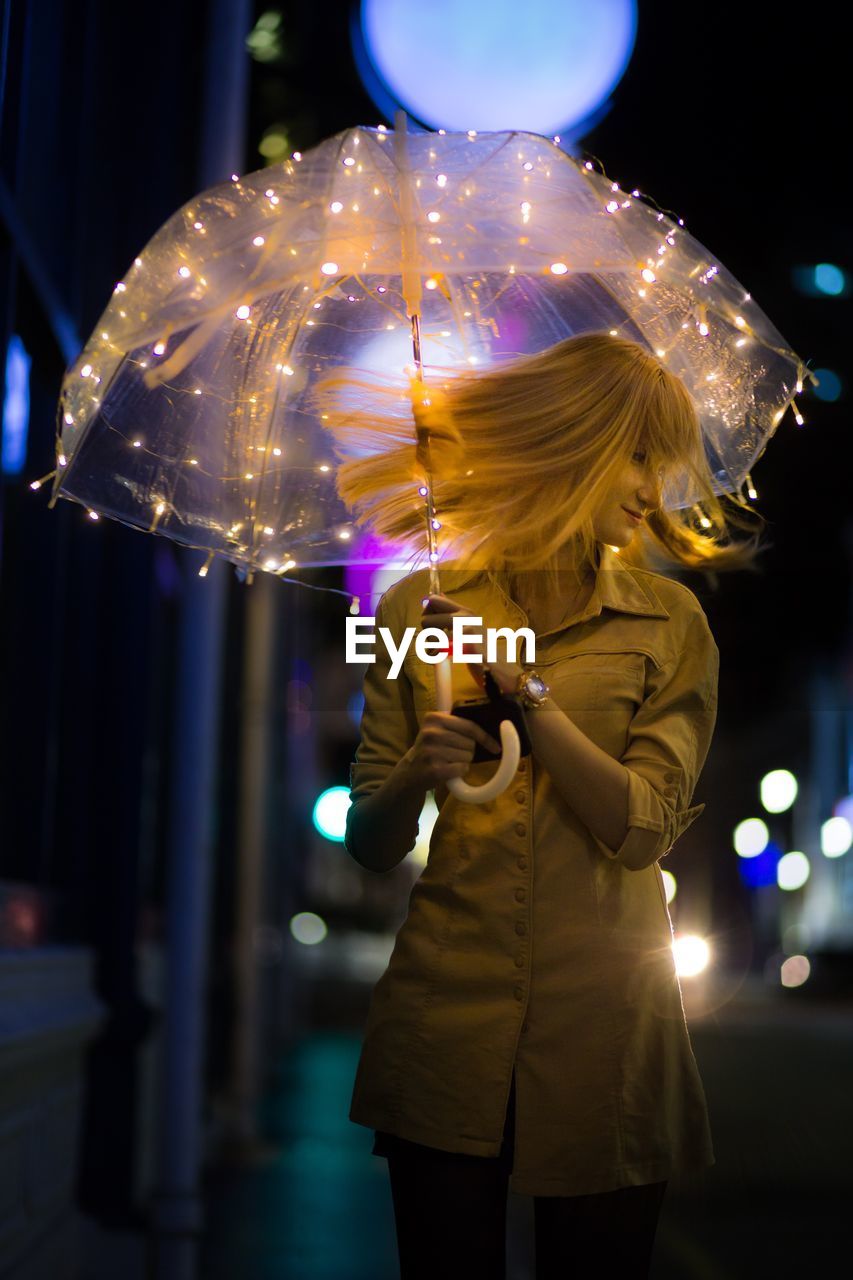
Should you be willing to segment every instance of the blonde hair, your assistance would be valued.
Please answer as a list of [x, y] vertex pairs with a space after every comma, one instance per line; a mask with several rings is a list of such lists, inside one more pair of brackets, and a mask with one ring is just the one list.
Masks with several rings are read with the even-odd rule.
[[[546, 350], [479, 371], [428, 373], [427, 382], [403, 390], [390, 379], [366, 380], [344, 370], [320, 379], [314, 394], [342, 461], [337, 474], [338, 492], [360, 525], [369, 524], [381, 538], [425, 548], [425, 505], [418, 489], [430, 474], [443, 561], [449, 551], [467, 570], [487, 569], [511, 576], [537, 569], [556, 578], [558, 552], [573, 545], [577, 562], [597, 563], [594, 514], [623, 465], [641, 448], [654, 470], [686, 472], [700, 498], [692, 508], [653, 511], [620, 555], [628, 564], [661, 570], [667, 567], [712, 571], [752, 567], [760, 547], [762, 517], [739, 498], [726, 499], [726, 509], [714, 493], [696, 408], [684, 383], [638, 343], [603, 333], [587, 333], [562, 340]], [[733, 541], [729, 525], [754, 532], [747, 540]], [[367, 456], [351, 457], [352, 447], [372, 450]], [[365, 407], [370, 404], [370, 428], [365, 430]]]

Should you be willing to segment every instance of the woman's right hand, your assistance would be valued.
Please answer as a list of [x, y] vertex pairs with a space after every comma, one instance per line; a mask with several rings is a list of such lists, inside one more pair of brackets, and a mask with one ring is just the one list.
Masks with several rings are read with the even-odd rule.
[[501, 745], [480, 726], [469, 720], [445, 712], [431, 711], [425, 714], [416, 739], [406, 756], [413, 774], [429, 790], [438, 782], [464, 776], [470, 768], [477, 742], [496, 755], [501, 754]]

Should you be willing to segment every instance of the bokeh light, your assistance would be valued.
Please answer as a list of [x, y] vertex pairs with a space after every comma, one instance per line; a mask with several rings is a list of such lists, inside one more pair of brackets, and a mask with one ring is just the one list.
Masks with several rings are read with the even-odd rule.
[[676, 972], [679, 977], [689, 977], [696, 976], [707, 968], [710, 958], [710, 949], [706, 940], [696, 935], [683, 935], [675, 938], [672, 945], [675, 959]]
[[849, 820], [843, 816], [835, 816], [823, 823], [821, 829], [821, 850], [826, 857], [833, 858], [840, 857], [849, 850], [853, 841], [853, 829]]
[[780, 968], [780, 980], [782, 985], [789, 988], [801, 986], [809, 977], [811, 969], [809, 959], [805, 955], [797, 954], [786, 958]]
[[321, 917], [314, 913], [306, 911], [295, 914], [290, 921], [290, 931], [295, 940], [304, 945], [315, 945], [323, 941], [328, 933], [327, 926]]
[[494, 0], [486, 7], [481, 0], [432, 0], [429, 5], [402, 4], [397, 0], [362, 0], [360, 26], [353, 25], [355, 53], [364, 84], [377, 105], [391, 117], [397, 103], [406, 108], [414, 117], [433, 128], [464, 131], [519, 129], [547, 135], [583, 124], [590, 127], [624, 73], [633, 50], [637, 23], [636, 0], [600, 0], [593, 6], [578, 0], [528, 0], [522, 11], [514, 0]]
[[764, 821], [758, 818], [751, 818], [743, 821], [736, 827], [733, 836], [733, 844], [738, 855], [743, 858], [751, 858], [760, 854], [767, 847], [769, 840], [769, 831]]
[[842, 395], [842, 382], [840, 377], [835, 371], [825, 368], [814, 369], [815, 376], [818, 380], [818, 385], [812, 385], [812, 394], [818, 399], [825, 402], [836, 402]]
[[834, 263], [818, 263], [814, 269], [814, 279], [816, 288], [823, 294], [831, 296], [838, 296], [844, 293], [846, 286], [846, 276], [844, 271]]
[[661, 873], [665, 891], [666, 902], [669, 904], [674, 900], [677, 890], [677, 885], [676, 878], [670, 871], [662, 869]]
[[787, 890], [795, 890], [803, 886], [809, 878], [810, 870], [809, 860], [805, 853], [798, 851], [792, 851], [783, 855], [780, 859], [776, 869], [778, 887]]
[[418, 822], [418, 837], [410, 856], [416, 865], [423, 866], [427, 863], [429, 847], [433, 829], [439, 813], [433, 794], [429, 794], [424, 803]]
[[312, 814], [312, 821], [317, 831], [326, 838], [335, 842], [343, 842], [345, 837], [346, 823], [346, 815], [351, 802], [349, 788], [337, 785], [325, 790], [317, 797]]
[[768, 772], [761, 780], [760, 787], [761, 803], [769, 813], [780, 813], [789, 809], [795, 801], [798, 791], [798, 785], [795, 776], [789, 771], [785, 769], [779, 769]]

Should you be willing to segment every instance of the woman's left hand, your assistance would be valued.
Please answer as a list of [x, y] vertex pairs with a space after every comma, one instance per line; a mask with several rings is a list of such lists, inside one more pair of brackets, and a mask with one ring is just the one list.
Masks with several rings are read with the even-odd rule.
[[[429, 595], [421, 620], [421, 627], [437, 627], [452, 636], [452, 621], [454, 614], [470, 617], [481, 617], [444, 594]], [[514, 692], [518, 675], [524, 670], [519, 664], [495, 661], [487, 664], [502, 693]], [[465, 660], [473, 677], [481, 688], [485, 687], [484, 669], [485, 663], [474, 660]], [[489, 629], [486, 619], [482, 619], [482, 644], [478, 646], [474, 640], [468, 639], [465, 645], [466, 650], [478, 648], [485, 655], [486, 635]]]

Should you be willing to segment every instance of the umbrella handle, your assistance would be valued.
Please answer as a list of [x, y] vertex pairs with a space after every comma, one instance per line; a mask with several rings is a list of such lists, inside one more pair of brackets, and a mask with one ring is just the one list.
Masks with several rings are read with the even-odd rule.
[[[491, 779], [483, 785], [474, 786], [459, 778], [448, 779], [446, 784], [449, 791], [458, 799], [467, 803], [484, 803], [500, 795], [510, 784], [516, 773], [520, 758], [520, 744], [518, 734], [511, 720], [503, 720], [500, 725], [502, 752], [499, 767]], [[449, 658], [445, 657], [435, 668], [437, 704], [438, 711], [450, 713], [452, 704], [452, 697]]]

